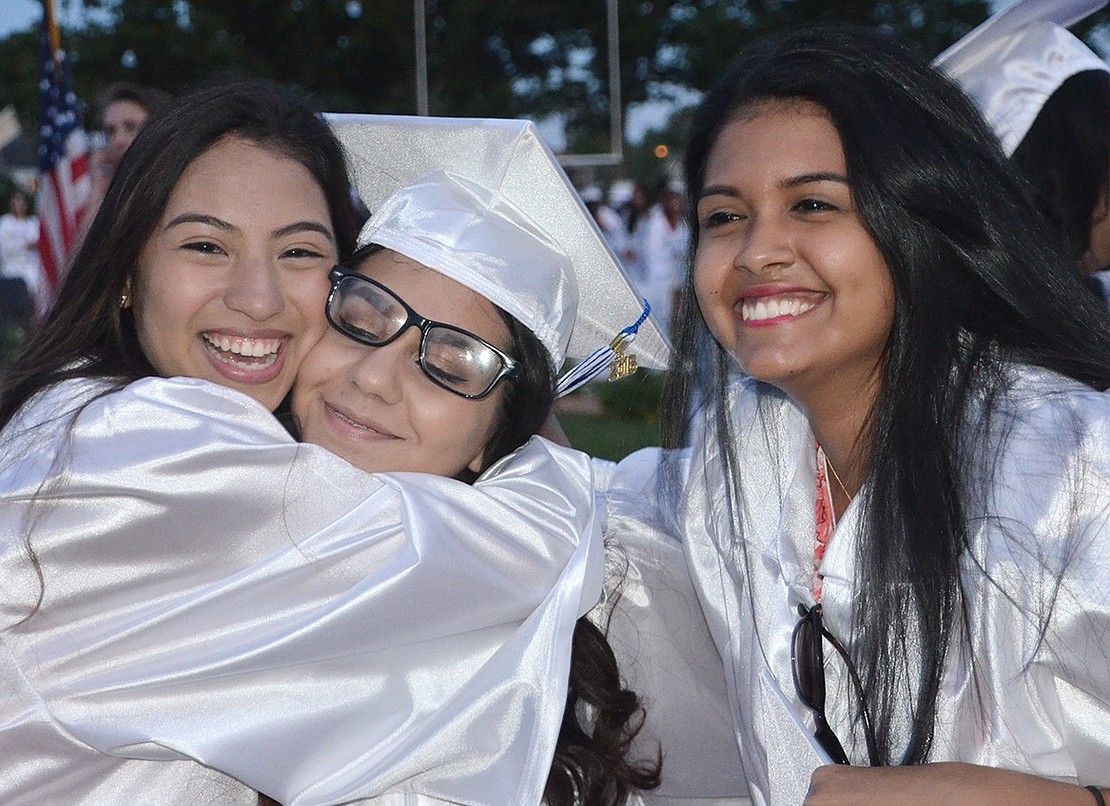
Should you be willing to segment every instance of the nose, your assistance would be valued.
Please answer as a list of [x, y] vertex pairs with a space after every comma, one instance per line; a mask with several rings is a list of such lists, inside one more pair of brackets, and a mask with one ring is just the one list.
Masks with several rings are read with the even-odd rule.
[[376, 397], [387, 403], [396, 403], [402, 400], [409, 376], [421, 372], [418, 366], [420, 331], [416, 328], [410, 328], [397, 339], [381, 347], [354, 345], [359, 354], [350, 367], [350, 382], [364, 395]]
[[765, 215], [753, 215], [743, 233], [742, 240], [734, 260], [734, 267], [756, 273], [789, 265], [794, 261], [794, 249], [790, 236], [790, 231], [786, 223], [773, 216]]
[[224, 295], [225, 302], [228, 308], [243, 313], [256, 322], [263, 322], [284, 310], [285, 306], [285, 297], [278, 268], [265, 258], [248, 256], [235, 262], [230, 271], [231, 276]]

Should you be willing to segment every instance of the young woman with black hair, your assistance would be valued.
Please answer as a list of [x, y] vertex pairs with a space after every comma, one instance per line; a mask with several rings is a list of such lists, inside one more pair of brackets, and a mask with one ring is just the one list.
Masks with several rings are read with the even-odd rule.
[[1088, 279], [1088, 285], [1102, 297], [1108, 297], [1110, 270], [1110, 66], [1066, 28], [1106, 7], [1106, 0], [1019, 0], [987, 20], [936, 58], [935, 64], [956, 80], [976, 103], [1000, 140], [1011, 165], [1030, 192], [1035, 205], [1060, 239], [1060, 247]]
[[[1068, 254], [1087, 274], [1107, 278], [1110, 267], [1110, 69], [1083, 71], [1067, 78], [1050, 97], [1027, 134], [1011, 157], [1010, 162], [1030, 184], [1039, 209], [1064, 237]], [[1110, 280], [1101, 280], [1102, 296], [1110, 296], [1105, 286]]]
[[[486, 469], [539, 431], [554, 404], [555, 372], [548, 351], [532, 331], [484, 297], [425, 264], [372, 243], [357, 252], [337, 274], [327, 310], [335, 326], [306, 358], [291, 401], [295, 429], [302, 439], [323, 446], [365, 472], [436, 472], [472, 482]], [[551, 806], [624, 803], [629, 794], [657, 783], [659, 763], [634, 763], [626, 757], [643, 718], [638, 695], [624, 687], [615, 658], [602, 630], [584, 615], [574, 624], [567, 701], [543, 800]], [[513, 357], [516, 372], [496, 396], [484, 394], [483, 381], [468, 389], [459, 385], [474, 357], [472, 351], [491, 347]], [[421, 330], [389, 332], [405, 320], [405, 305], [462, 330], [430, 330], [423, 365], [408, 360], [419, 348]], [[460, 394], [480, 396], [460, 402]], [[376, 330], [389, 320], [389, 331]]]
[[1103, 801], [1110, 747], [1110, 413], [1110, 328], [1102, 306], [1066, 268], [1044, 223], [1033, 213], [978, 112], [954, 84], [902, 47], [877, 33], [834, 27], [794, 31], [750, 48], [725, 71], [695, 113], [685, 158], [693, 245], [664, 416], [671, 445], [693, 444], [664, 467], [692, 572], [724, 665], [744, 768], [756, 803], [1090, 804]]

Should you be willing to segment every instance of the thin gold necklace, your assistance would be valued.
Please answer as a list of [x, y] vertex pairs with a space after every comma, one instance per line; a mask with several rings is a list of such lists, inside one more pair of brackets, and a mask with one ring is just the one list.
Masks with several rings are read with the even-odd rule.
[[827, 467], [840, 488], [847, 498], [850, 503], [853, 499], [853, 495], [849, 493], [832, 463], [825, 454], [824, 459]]

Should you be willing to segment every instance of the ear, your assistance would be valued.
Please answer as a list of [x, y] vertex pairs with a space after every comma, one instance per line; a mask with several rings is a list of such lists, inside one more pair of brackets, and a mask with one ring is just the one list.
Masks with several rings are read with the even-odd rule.
[[1105, 221], [1110, 214], [1110, 175], [1107, 179], [1100, 193], [1100, 200], [1098, 204], [1092, 212], [1091, 226], [1095, 226]]
[[484, 456], [485, 451], [484, 449], [467, 465], [467, 469], [474, 473], [475, 476], [479, 475], [483, 468]]

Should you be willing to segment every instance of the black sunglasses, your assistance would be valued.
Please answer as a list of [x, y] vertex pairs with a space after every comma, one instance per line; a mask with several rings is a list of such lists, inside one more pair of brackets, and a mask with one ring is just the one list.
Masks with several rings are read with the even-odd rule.
[[814, 712], [816, 727], [814, 737], [835, 764], [851, 764], [843, 747], [828, 723], [825, 711], [826, 685], [824, 666], [823, 639], [828, 640], [844, 661], [859, 701], [870, 766], [880, 766], [878, 751], [860, 678], [856, 669], [844, 647], [823, 625], [823, 611], [820, 603], [808, 608], [803, 604], [798, 604], [798, 611], [800, 618], [793, 631], [791, 645], [792, 676], [799, 698]]

